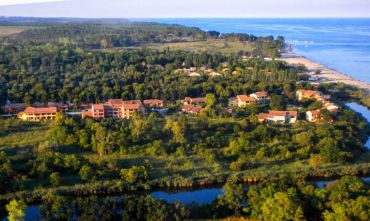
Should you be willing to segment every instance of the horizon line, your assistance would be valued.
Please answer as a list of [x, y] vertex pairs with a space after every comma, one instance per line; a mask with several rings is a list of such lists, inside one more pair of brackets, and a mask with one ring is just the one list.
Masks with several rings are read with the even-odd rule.
[[233, 16], [225, 17], [192, 17], [82, 17], [70, 16], [72, 17], [64, 16], [20, 16], [16, 15], [12, 16], [6, 16], [0, 15], [0, 18], [49, 18], [82, 19], [370, 19], [370, 16], [344, 16], [340, 17], [340, 16], [336, 17], [330, 16], [324, 17], [326, 16], [298, 17], [300, 16], [294, 17], [278, 17], [280, 16], [272, 17], [239, 17], [231, 17]]

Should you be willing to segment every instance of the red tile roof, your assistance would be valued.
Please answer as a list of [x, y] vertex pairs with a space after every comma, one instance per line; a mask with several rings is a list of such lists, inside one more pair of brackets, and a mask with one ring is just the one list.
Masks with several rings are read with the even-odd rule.
[[287, 112], [288, 111], [270, 111], [269, 113], [269, 117], [278, 116], [286, 116]]
[[92, 104], [91, 107], [92, 105], [92, 109], [100, 110], [104, 110], [104, 105], [102, 104]]
[[237, 98], [243, 102], [251, 102], [256, 101], [256, 99], [247, 95], [238, 95]]
[[56, 107], [42, 108], [27, 107], [24, 111], [24, 113], [29, 114], [42, 114], [53, 113], [57, 113], [57, 109]]
[[301, 89], [296, 91], [302, 93], [303, 96], [309, 97], [320, 96], [321, 94], [321, 92], [312, 90], [303, 90]]
[[134, 110], [132, 109], [139, 110], [140, 108], [140, 104], [134, 103], [125, 103], [121, 106], [125, 109]]
[[82, 118], [89, 117], [93, 117], [93, 114], [91, 109], [83, 111], [82, 116]]
[[142, 104], [141, 100], [125, 100], [127, 101], [123, 101], [123, 104], [135, 104], [142, 105]]
[[107, 103], [111, 105], [118, 106], [120, 106], [125, 102], [121, 99], [109, 99]]
[[298, 116], [298, 112], [296, 111], [286, 111], [289, 113], [290, 117], [297, 117]]
[[261, 97], [267, 97], [268, 95], [269, 94], [265, 91], [261, 91], [254, 93], [258, 98]]
[[182, 111], [185, 112], [191, 113], [195, 113], [197, 114], [203, 110], [203, 108], [199, 106], [187, 105], [183, 105], [182, 107]]

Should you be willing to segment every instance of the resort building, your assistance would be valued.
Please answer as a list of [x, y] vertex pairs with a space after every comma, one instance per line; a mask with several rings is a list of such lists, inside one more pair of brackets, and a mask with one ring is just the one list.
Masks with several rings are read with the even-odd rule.
[[327, 102], [323, 104], [323, 109], [325, 109], [332, 113], [336, 113], [340, 111], [340, 107], [339, 106], [335, 104], [330, 102]]
[[313, 90], [303, 90], [301, 89], [296, 91], [296, 96], [299, 101], [306, 100], [315, 100], [322, 101], [330, 99], [330, 97], [326, 95], [323, 95], [321, 92]]
[[253, 97], [251, 97], [247, 95], [238, 95], [236, 98], [237, 106], [240, 107], [244, 107], [251, 104], [255, 104], [257, 103], [257, 99]]
[[124, 101], [121, 99], [109, 99], [107, 103], [101, 104], [93, 104], [91, 105], [91, 109], [85, 110], [82, 114], [82, 118], [89, 117], [94, 118], [92, 119], [98, 120], [106, 118], [106, 117], [122, 119], [123, 118], [129, 119], [130, 118], [135, 114], [133, 113], [144, 112], [143, 107], [141, 101], [139, 100]]
[[268, 103], [270, 99], [269, 94], [265, 91], [261, 91], [257, 92], [250, 94], [250, 97], [255, 98], [258, 105], [259, 104], [266, 104]]
[[132, 118], [135, 113], [144, 112], [141, 102], [134, 101], [132, 102], [127, 102], [122, 105], [122, 117], [128, 119]]
[[297, 111], [269, 111], [269, 113], [261, 113], [257, 116], [260, 123], [278, 123], [280, 124], [285, 123], [294, 123], [297, 121], [298, 113]]
[[18, 113], [18, 118], [24, 121], [34, 122], [38, 122], [42, 120], [50, 120], [55, 118], [57, 114], [57, 109], [56, 107], [42, 108], [28, 107], [22, 112]]
[[164, 106], [164, 102], [162, 100], [156, 99], [148, 99], [143, 101], [145, 107], [150, 108], [162, 108]]
[[185, 97], [183, 101], [182, 99], [182, 103], [185, 105], [205, 105], [207, 103], [207, 99], [204, 97], [193, 98], [189, 97]]
[[316, 122], [320, 121], [321, 116], [320, 115], [320, 110], [309, 110], [311, 111], [307, 111], [306, 114], [306, 120], [310, 122]]
[[205, 109], [200, 106], [188, 105], [183, 105], [182, 108], [182, 112], [187, 113], [195, 114], [197, 115], [203, 110]]

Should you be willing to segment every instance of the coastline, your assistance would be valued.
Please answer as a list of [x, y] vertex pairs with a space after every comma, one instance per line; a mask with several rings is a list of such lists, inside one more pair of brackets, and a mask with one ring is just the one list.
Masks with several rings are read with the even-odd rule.
[[[370, 84], [368, 83], [357, 80], [350, 76], [335, 70], [324, 65], [320, 63], [309, 59], [296, 53], [292, 50], [290, 45], [289, 45], [278, 60], [284, 61], [291, 65], [303, 65], [307, 67], [309, 76], [314, 78], [318, 78], [320, 80], [314, 80], [311, 82], [328, 83], [342, 83], [362, 89], [363, 89], [370, 93]], [[321, 72], [317, 75], [316, 72]]]

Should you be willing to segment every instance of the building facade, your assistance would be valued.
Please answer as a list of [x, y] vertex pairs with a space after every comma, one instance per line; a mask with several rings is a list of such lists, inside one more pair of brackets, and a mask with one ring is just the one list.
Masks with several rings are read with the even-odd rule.
[[100, 120], [106, 118], [106, 117], [111, 118], [115, 118], [120, 119], [124, 118], [128, 119], [132, 117], [135, 113], [144, 112], [144, 109], [141, 101], [137, 100], [125, 101], [121, 99], [109, 99], [106, 103], [94, 104], [91, 105], [91, 109], [85, 110], [82, 115], [82, 118], [90, 117], [94, 119], [95, 120]]
[[250, 94], [250, 97], [255, 98], [258, 105], [259, 104], [268, 104], [270, 99], [269, 94], [265, 91], [260, 91], [258, 92], [257, 92]]
[[24, 121], [34, 122], [38, 122], [42, 120], [50, 120], [55, 118], [58, 112], [56, 107], [42, 108], [28, 107], [22, 112], [18, 113], [18, 118]]
[[255, 104], [257, 103], [257, 99], [253, 97], [251, 97], [247, 95], [238, 95], [236, 98], [236, 100], [238, 107], [244, 107], [251, 104]]
[[259, 121], [259, 122], [264, 123], [262, 122], [269, 123], [276, 123], [280, 124], [287, 123], [295, 123], [297, 120], [298, 116], [298, 112], [296, 111], [269, 111], [269, 113], [261, 113], [257, 116]]

